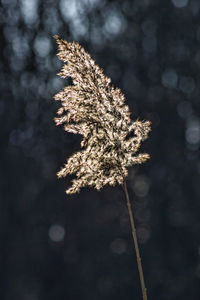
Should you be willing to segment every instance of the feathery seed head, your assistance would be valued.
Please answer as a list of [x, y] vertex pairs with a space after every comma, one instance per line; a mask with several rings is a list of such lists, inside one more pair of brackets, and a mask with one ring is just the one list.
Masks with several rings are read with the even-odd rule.
[[54, 100], [60, 100], [62, 105], [57, 112], [58, 116], [55, 120], [56, 125], [63, 124], [66, 131], [82, 135], [81, 150], [75, 153], [69, 158], [64, 166], [57, 174], [58, 178], [75, 173], [77, 178], [73, 180], [72, 187], [65, 191], [69, 194], [79, 192], [82, 187], [87, 186], [93, 186], [98, 190], [107, 184], [114, 185], [117, 183], [122, 184], [125, 178], [128, 174], [127, 167], [145, 162], [149, 158], [149, 154], [137, 154], [141, 144], [148, 136], [150, 129], [150, 121], [131, 121], [129, 108], [125, 103], [125, 98], [120, 89], [114, 87], [110, 84], [111, 80], [103, 74], [103, 72], [90, 56], [78, 43], [70, 43], [61, 39], [57, 36], [54, 36], [57, 42], [59, 51], [57, 57], [65, 63], [59, 75], [63, 78], [67, 77], [71, 77], [74, 85], [66, 87], [60, 92], [54, 96]]

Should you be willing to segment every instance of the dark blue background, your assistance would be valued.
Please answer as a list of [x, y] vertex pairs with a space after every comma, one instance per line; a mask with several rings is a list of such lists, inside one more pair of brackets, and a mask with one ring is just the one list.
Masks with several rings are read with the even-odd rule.
[[61, 126], [56, 128], [53, 119], [59, 106], [51, 97], [70, 81], [59, 79], [56, 75], [62, 65], [56, 57], [57, 47], [52, 35], [56, 34], [69, 41], [77, 41], [85, 48], [112, 79], [114, 85], [120, 87], [125, 94], [134, 118], [152, 120], [152, 131], [148, 140], [142, 146], [142, 150], [151, 154], [151, 160], [144, 165], [130, 168], [127, 182], [136, 222], [149, 299], [175, 300], [180, 299], [200, 300], [200, 161], [199, 156], [200, 132], [200, 0], [127, 0], [119, 1], [97, 0], [63, 0], [59, 1], [25, 0], [1, 0], [0, 17], [0, 136], [1, 140], [0, 155], [0, 300], [60, 300], [141, 299], [141, 294], [135, 256], [124, 195], [121, 187], [106, 187], [100, 192], [90, 189], [83, 189], [80, 194], [72, 196], [64, 194], [72, 178], [57, 181], [56, 174], [69, 155], [80, 148], [80, 136], [66, 133]]

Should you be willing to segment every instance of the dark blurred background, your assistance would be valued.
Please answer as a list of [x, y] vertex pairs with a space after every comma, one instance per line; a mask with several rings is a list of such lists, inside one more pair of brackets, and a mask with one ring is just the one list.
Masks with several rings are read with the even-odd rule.
[[143, 151], [150, 153], [152, 159], [143, 166], [130, 168], [127, 182], [136, 222], [149, 299], [169, 300], [185, 299], [200, 300], [200, 161], [199, 157], [200, 131], [200, 0], [125, 0], [121, 1], [95, 0], [1, 0], [0, 15], [0, 127], [1, 146], [0, 151], [1, 164], [0, 173], [0, 300], [61, 300], [142, 299], [135, 255], [124, 194], [120, 186], [106, 187], [100, 192], [90, 189], [83, 189], [80, 194], [72, 196], [66, 195], [65, 191], [70, 184], [71, 177], [58, 181], [56, 175], [68, 156], [80, 148], [81, 137], [64, 132], [63, 128], [55, 126], [53, 119], [59, 106], [51, 97], [70, 82], [56, 76], [62, 65], [56, 56], [57, 48], [52, 36], [56, 34], [69, 41], [77, 41], [85, 48], [112, 79], [114, 85], [120, 87], [125, 94], [134, 118], [152, 120], [152, 131], [148, 140], [143, 145]]

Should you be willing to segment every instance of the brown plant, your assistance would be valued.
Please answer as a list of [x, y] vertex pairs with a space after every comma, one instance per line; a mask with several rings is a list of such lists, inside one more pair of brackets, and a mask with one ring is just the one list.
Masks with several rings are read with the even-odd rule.
[[57, 113], [60, 116], [54, 119], [57, 125], [64, 124], [64, 129], [69, 132], [83, 135], [81, 146], [82, 150], [75, 153], [69, 158], [63, 168], [57, 173], [58, 177], [64, 177], [68, 174], [76, 173], [77, 179], [73, 180], [72, 187], [65, 191], [69, 194], [78, 193], [83, 186], [93, 186], [98, 190], [107, 184], [114, 185], [117, 183], [123, 185], [126, 198], [133, 238], [136, 254], [142, 292], [143, 296], [143, 300], [147, 300], [147, 296], [138, 244], [135, 226], [129, 197], [125, 179], [128, 174], [127, 167], [136, 164], [140, 164], [144, 162], [149, 158], [149, 154], [137, 154], [142, 141], [146, 139], [150, 130], [150, 121], [143, 122], [136, 120], [135, 122], [131, 121], [129, 108], [125, 103], [125, 98], [120, 89], [112, 87], [110, 78], [103, 74], [103, 72], [90, 56], [78, 43], [69, 43], [55, 36], [59, 50], [58, 57], [65, 63], [59, 75], [63, 78], [68, 77], [72, 77], [73, 85], [65, 87], [62, 91], [55, 95], [55, 100], [60, 100], [62, 104]]

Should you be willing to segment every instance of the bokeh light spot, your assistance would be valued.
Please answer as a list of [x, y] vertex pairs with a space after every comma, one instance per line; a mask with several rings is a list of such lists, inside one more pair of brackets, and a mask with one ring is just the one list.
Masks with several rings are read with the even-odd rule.
[[145, 51], [151, 53], [155, 52], [157, 48], [157, 41], [156, 37], [152, 36], [144, 36], [142, 42], [142, 46]]
[[185, 118], [189, 117], [192, 113], [192, 108], [191, 103], [190, 103], [187, 101], [184, 101], [180, 102], [177, 106], [177, 110], [180, 117]]
[[194, 119], [188, 121], [186, 131], [186, 139], [189, 144], [196, 145], [200, 143], [200, 123], [199, 119], [195, 118], [192, 118]]
[[137, 231], [139, 242], [143, 244], [147, 242], [150, 237], [150, 231], [148, 227], [144, 226], [139, 226], [137, 229]]
[[77, 1], [72, 0], [71, 2], [70, 0], [70, 4], [68, 0], [61, 0], [60, 3], [60, 10], [63, 17], [66, 21], [68, 21], [72, 18], [74, 18], [78, 17], [78, 12]]
[[149, 20], [146, 20], [143, 22], [141, 27], [143, 32], [144, 32], [145, 35], [152, 36], [156, 34], [156, 27], [157, 27], [156, 23], [152, 20], [148, 19]]
[[127, 247], [126, 242], [122, 239], [116, 238], [118, 239], [116, 239], [111, 243], [110, 247], [111, 251], [115, 254], [119, 254], [119, 255], [124, 253], [125, 252], [126, 252]]
[[183, 7], [187, 6], [188, 2], [188, 0], [172, 0], [173, 5], [178, 8], [183, 8]]
[[126, 23], [124, 18], [122, 14], [121, 14], [116, 10], [114, 11], [112, 10], [107, 12], [105, 19], [104, 30], [105, 34], [109, 36], [110, 38], [112, 35], [116, 35], [124, 31], [125, 27], [126, 27]]
[[178, 76], [175, 70], [173, 69], [166, 69], [162, 74], [162, 80], [161, 78], [163, 86], [167, 87], [168, 88], [175, 88], [177, 87], [178, 77]]
[[54, 242], [59, 242], [63, 241], [65, 234], [65, 230], [63, 226], [58, 224], [54, 224], [50, 226], [48, 233], [50, 239]]
[[46, 57], [49, 53], [51, 49], [51, 44], [50, 39], [44, 36], [37, 36], [34, 42], [34, 49], [37, 55], [41, 57]]
[[38, 10], [38, 0], [21, 0], [21, 1], [20, 5], [23, 17], [26, 24], [32, 24], [37, 21], [38, 15], [37, 8]]
[[133, 188], [134, 188], [134, 191], [136, 195], [140, 197], [144, 197], [148, 194], [149, 188], [149, 181], [147, 177], [143, 176], [139, 176], [137, 177], [136, 177]]
[[192, 77], [181, 76], [180, 78], [179, 87], [181, 91], [187, 94], [188, 94], [192, 93], [195, 88], [195, 83]]

